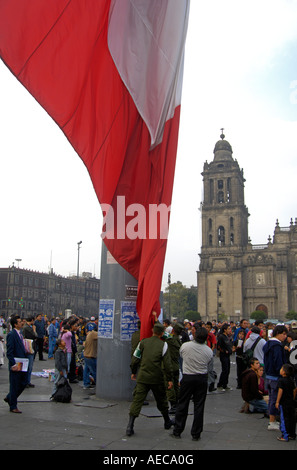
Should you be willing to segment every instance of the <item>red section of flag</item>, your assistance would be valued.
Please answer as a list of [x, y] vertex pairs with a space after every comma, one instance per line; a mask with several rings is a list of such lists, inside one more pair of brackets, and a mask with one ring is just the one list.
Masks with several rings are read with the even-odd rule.
[[[116, 210], [117, 196], [125, 196], [126, 207], [134, 203], [143, 205], [147, 211], [150, 204], [166, 203], [170, 207], [174, 175], [179, 121], [179, 108], [177, 108], [174, 117], [166, 123], [162, 142], [150, 151], [151, 142], [149, 133], [117, 71], [107, 46], [107, 40], [110, 0], [32, 0], [25, 2], [14, 0], [0, 0], [0, 55], [12, 72], [44, 108], [59, 126], [87, 167], [100, 204], [110, 204]], [[142, 323], [141, 336], [146, 337], [151, 335], [152, 311], [160, 312], [159, 299], [167, 240], [163, 239], [125, 239], [104, 240], [110, 252], [119, 263], [138, 280], [137, 309]]]

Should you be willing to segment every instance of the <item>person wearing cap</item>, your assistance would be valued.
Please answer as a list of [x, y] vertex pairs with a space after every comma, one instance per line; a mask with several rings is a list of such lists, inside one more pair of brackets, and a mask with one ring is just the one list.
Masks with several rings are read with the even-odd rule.
[[91, 316], [90, 320], [91, 321], [87, 323], [86, 328], [86, 333], [91, 331], [97, 328], [97, 326], [95, 322], [96, 321], [94, 316]]
[[157, 407], [161, 413], [164, 419], [164, 428], [169, 429], [173, 424], [169, 416], [168, 410], [169, 410], [163, 373], [165, 374], [169, 389], [173, 387], [172, 367], [168, 345], [161, 339], [164, 333], [165, 328], [160, 322], [155, 322], [153, 329], [153, 336], [141, 340], [134, 353], [131, 363], [131, 380], [137, 380], [133, 395], [133, 401], [130, 408], [128, 425], [126, 431], [126, 436], [132, 436], [134, 433], [134, 420], [138, 417], [147, 394], [151, 390], [156, 401]]

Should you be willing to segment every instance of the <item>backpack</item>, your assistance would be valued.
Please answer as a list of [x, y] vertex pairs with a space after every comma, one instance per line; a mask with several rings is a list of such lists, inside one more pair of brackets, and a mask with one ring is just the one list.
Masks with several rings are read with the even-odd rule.
[[63, 376], [59, 379], [59, 380], [57, 384], [57, 389], [55, 393], [53, 395], [53, 401], [64, 403], [68, 403], [71, 401], [72, 393], [72, 389], [67, 379]]
[[250, 363], [250, 361], [253, 357], [253, 353], [255, 348], [257, 344], [260, 340], [261, 339], [260, 334], [257, 339], [254, 342], [251, 347], [244, 352], [242, 356], [242, 360], [243, 362], [246, 367], [249, 367]]

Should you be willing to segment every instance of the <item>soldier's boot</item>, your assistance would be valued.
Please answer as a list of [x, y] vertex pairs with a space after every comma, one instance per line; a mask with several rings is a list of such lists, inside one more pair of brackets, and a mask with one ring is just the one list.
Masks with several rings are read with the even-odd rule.
[[126, 430], [126, 435], [128, 436], [132, 436], [134, 433], [134, 422], [136, 418], [136, 417], [131, 415], [129, 416], [129, 420]]
[[169, 411], [169, 415], [175, 415], [176, 410], [176, 406], [177, 406], [176, 402], [170, 401], [171, 407]]
[[168, 411], [167, 411], [163, 413], [162, 413], [164, 420], [164, 428], [166, 429], [170, 429], [174, 424], [174, 422], [170, 419]]

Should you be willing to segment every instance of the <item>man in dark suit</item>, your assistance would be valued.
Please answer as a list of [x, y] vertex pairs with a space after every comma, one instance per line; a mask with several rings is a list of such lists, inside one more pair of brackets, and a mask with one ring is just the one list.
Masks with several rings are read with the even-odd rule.
[[7, 349], [6, 354], [8, 359], [10, 390], [8, 394], [4, 399], [9, 405], [11, 412], [18, 413], [22, 413], [17, 407], [17, 399], [26, 387], [27, 379], [27, 372], [20, 371], [15, 359], [18, 358], [26, 359], [27, 356], [21, 332], [22, 324], [21, 318], [17, 315], [12, 317], [10, 322], [12, 327], [11, 331], [7, 336]]

